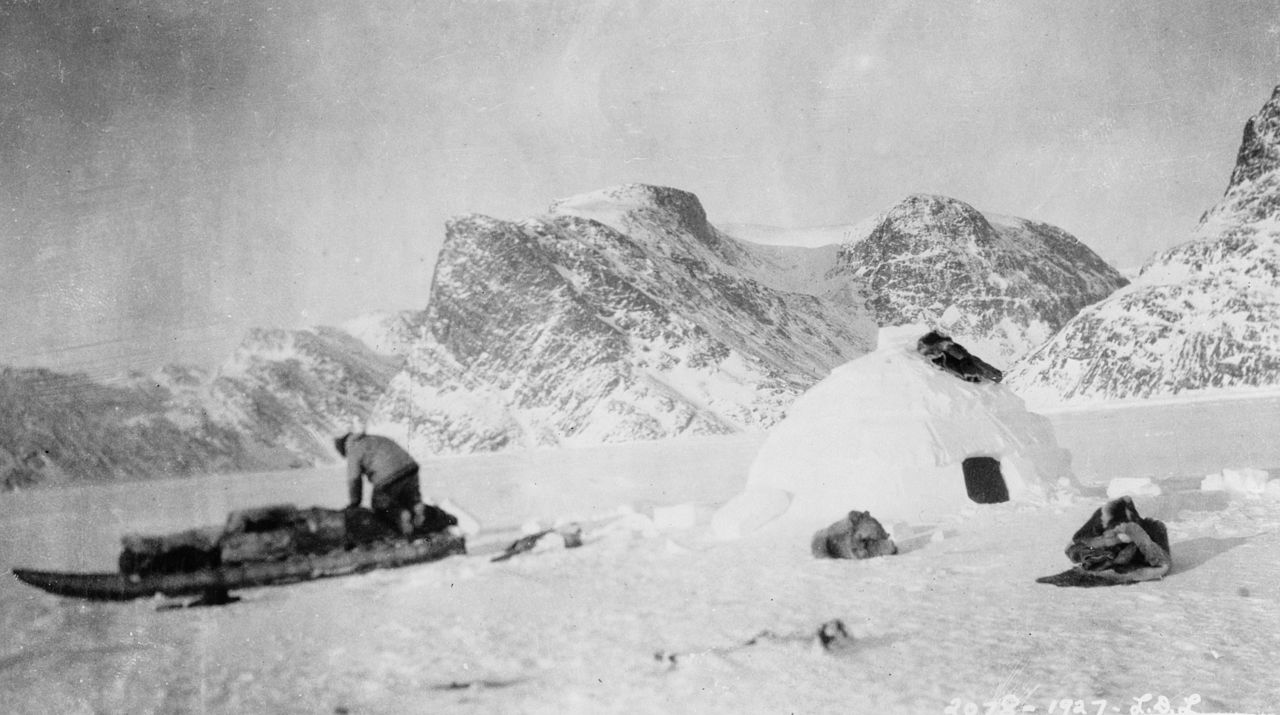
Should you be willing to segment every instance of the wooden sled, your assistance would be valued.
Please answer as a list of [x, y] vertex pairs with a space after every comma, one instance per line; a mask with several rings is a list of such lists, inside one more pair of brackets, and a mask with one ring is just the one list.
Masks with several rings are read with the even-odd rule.
[[465, 538], [442, 532], [409, 542], [379, 545], [317, 555], [294, 556], [280, 561], [251, 562], [181, 573], [143, 575], [128, 575], [116, 572], [90, 573], [63, 572], [18, 568], [13, 570], [14, 575], [23, 582], [57, 595], [95, 600], [124, 601], [161, 595], [172, 597], [226, 593], [231, 590], [285, 584], [348, 575], [378, 569], [394, 568], [438, 560], [454, 554], [466, 554]]

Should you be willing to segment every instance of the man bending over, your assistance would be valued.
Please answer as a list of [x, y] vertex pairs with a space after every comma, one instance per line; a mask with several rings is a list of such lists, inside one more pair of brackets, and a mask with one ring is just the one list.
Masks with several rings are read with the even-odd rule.
[[392, 440], [382, 436], [348, 433], [335, 439], [335, 446], [339, 454], [346, 458], [350, 508], [360, 507], [362, 500], [363, 478], [367, 478], [372, 488], [370, 504], [372, 511], [407, 537], [413, 534], [416, 519], [421, 519], [422, 508], [419, 481], [419, 465], [407, 452]]

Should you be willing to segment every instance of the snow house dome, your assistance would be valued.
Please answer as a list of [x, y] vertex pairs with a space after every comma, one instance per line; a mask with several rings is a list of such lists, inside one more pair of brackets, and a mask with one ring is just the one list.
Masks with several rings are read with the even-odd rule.
[[913, 326], [881, 330], [879, 349], [839, 367], [794, 402], [785, 418], [772, 428], [749, 470], [745, 491], [718, 510], [711, 523], [718, 536], [734, 538], [785, 514], [821, 526], [853, 510], [863, 510], [885, 522], [928, 520], [959, 511], [971, 504], [1010, 501], [1043, 502], [1062, 479], [1074, 487], [1067, 451], [1059, 447], [1048, 419], [1026, 410], [1023, 400], [1002, 384], [966, 382], [939, 369], [915, 351], [915, 342], [929, 328]]

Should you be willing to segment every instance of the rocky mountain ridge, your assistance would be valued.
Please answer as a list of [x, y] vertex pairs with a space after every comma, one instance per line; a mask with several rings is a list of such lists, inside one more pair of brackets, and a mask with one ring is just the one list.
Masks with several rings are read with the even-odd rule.
[[476, 215], [450, 221], [425, 317], [426, 330], [370, 418], [374, 426], [430, 453], [636, 440], [761, 429], [775, 422], [792, 399], [834, 366], [871, 350], [876, 328], [857, 299], [827, 298], [779, 290], [756, 279], [750, 251], [709, 224], [696, 196], [674, 189], [632, 184], [559, 201], [543, 216], [514, 223]]
[[1154, 256], [1130, 285], [1073, 318], [1053, 339], [1021, 361], [1008, 378], [1030, 401], [1075, 403], [1171, 396], [1187, 392], [1223, 388], [1259, 388], [1280, 385], [1280, 90], [1278, 86], [1261, 110], [1246, 123], [1236, 161], [1224, 197], [1204, 214], [1190, 240]]
[[873, 315], [884, 326], [925, 323], [964, 340], [973, 349], [1005, 367], [1047, 339], [1082, 308], [1105, 297], [1128, 282], [1117, 271], [1071, 234], [1048, 224], [982, 212], [962, 201], [937, 195], [914, 194], [879, 214], [865, 238], [842, 245], [827, 278], [848, 276], [866, 283]]
[[[212, 372], [176, 367], [102, 386], [109, 398], [91, 397], [99, 387], [72, 378], [61, 390], [72, 397], [43, 411], [33, 407], [0, 426], [0, 436], [13, 446], [4, 467], [15, 483], [280, 468], [334, 461], [329, 437], [361, 426], [402, 440], [421, 456], [555, 445], [590, 444], [765, 429], [779, 419], [793, 400], [833, 368], [873, 349], [878, 325], [926, 321], [965, 335], [969, 346], [994, 359], [967, 331], [992, 337], [992, 344], [1013, 352], [1116, 284], [1119, 278], [1078, 242], [1053, 227], [986, 215], [957, 200], [927, 196], [912, 196], [862, 225], [840, 245], [801, 247], [752, 244], [715, 227], [696, 196], [674, 188], [628, 184], [557, 201], [545, 214], [516, 222], [475, 215], [450, 220], [426, 308], [365, 316], [337, 328], [254, 331], [222, 365]], [[76, 441], [52, 429], [78, 403], [87, 420], [78, 431], [93, 439]], [[10, 371], [6, 383], [20, 393], [55, 378]]]
[[557, 201], [545, 215], [513, 223], [482, 216], [463, 217], [450, 222], [418, 344], [370, 418], [373, 426], [429, 453], [620, 441], [766, 428], [779, 419], [790, 402], [834, 367], [871, 349], [878, 326], [927, 321], [1010, 356], [1026, 351], [1083, 306], [1122, 286], [1125, 280], [1082, 244], [1057, 228], [1018, 219], [988, 218], [962, 201], [912, 195], [870, 223], [869, 234], [841, 246], [797, 247], [767, 246], [741, 241], [711, 225], [697, 196], [672, 188], [626, 184]]
[[332, 461], [331, 436], [363, 423], [399, 364], [395, 356], [378, 353], [344, 331], [330, 327], [299, 330], [253, 330], [222, 366], [212, 371], [172, 365], [149, 375], [134, 373], [109, 383], [95, 382], [82, 375], [64, 375], [41, 369], [3, 368], [0, 375], [0, 490], [47, 484], [108, 481], [221, 472], [283, 469]]

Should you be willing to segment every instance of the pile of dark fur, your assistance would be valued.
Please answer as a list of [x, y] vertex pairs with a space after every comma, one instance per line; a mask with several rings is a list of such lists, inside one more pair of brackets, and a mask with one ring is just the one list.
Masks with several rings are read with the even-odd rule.
[[811, 551], [816, 558], [852, 559], [863, 559], [898, 554], [897, 547], [878, 520], [871, 516], [868, 511], [849, 511], [847, 516], [814, 534], [811, 544]]
[[1068, 558], [1076, 565], [1070, 570], [1055, 575], [1039, 578], [1037, 582], [1060, 586], [1084, 587], [1122, 584], [1161, 579], [1168, 573], [1172, 563], [1170, 546], [1166, 527], [1161, 521], [1140, 516], [1130, 496], [1124, 496], [1109, 502], [1094, 512], [1090, 519], [1075, 533], [1065, 551]]
[[983, 381], [999, 382], [1004, 378], [1001, 371], [968, 352], [961, 344], [954, 342], [951, 338], [936, 331], [931, 331], [918, 340], [916, 350], [936, 366], [968, 382], [979, 383]]

